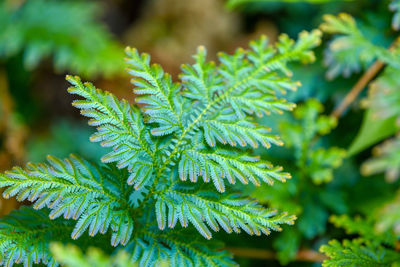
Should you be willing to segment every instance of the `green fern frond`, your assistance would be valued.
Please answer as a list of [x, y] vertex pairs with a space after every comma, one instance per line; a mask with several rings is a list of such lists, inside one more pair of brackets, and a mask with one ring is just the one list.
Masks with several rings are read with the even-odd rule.
[[174, 228], [178, 220], [183, 227], [187, 227], [189, 222], [193, 224], [200, 233], [207, 239], [211, 239], [212, 235], [209, 229], [210, 228], [214, 231], [219, 231], [221, 226], [228, 233], [236, 232], [240, 233], [241, 229], [251, 235], [269, 235], [271, 229], [277, 231], [281, 230], [280, 224], [292, 224], [296, 218], [295, 216], [290, 216], [286, 213], [278, 214], [273, 210], [264, 208], [253, 200], [235, 195], [222, 195], [206, 191], [192, 192], [186, 192], [175, 190], [170, 190], [156, 196], [157, 201], [156, 206], [156, 212], [158, 224], [160, 229], [168, 228]]
[[[259, 41], [252, 43], [250, 50], [239, 49], [234, 56], [220, 55], [221, 67], [211, 63], [205, 63], [205, 48], [200, 48], [195, 58], [198, 62], [194, 65], [183, 67], [185, 73], [182, 75], [183, 85], [173, 84], [169, 75], [165, 74], [161, 67], [157, 65], [150, 65], [150, 57], [146, 54], [140, 54], [134, 49], [127, 49], [129, 67], [128, 72], [136, 76], [133, 80], [136, 94], [140, 95], [136, 101], [144, 105], [142, 109], [145, 116], [144, 123], [150, 126], [151, 135], [161, 137], [172, 134], [171, 138], [161, 151], [163, 156], [159, 159], [147, 148], [154, 146], [146, 131], [137, 130], [136, 137], [129, 141], [137, 146], [130, 149], [125, 143], [121, 144], [125, 149], [120, 153], [118, 143], [114, 153], [119, 154], [112, 160], [117, 161], [124, 159], [130, 163], [122, 164], [122, 168], [128, 165], [138, 189], [142, 183], [146, 184], [162, 176], [169, 176], [164, 173], [169, 170], [184, 157], [184, 153], [189, 151], [188, 138], [197, 134], [201, 126], [205, 132], [203, 121], [209, 118], [218, 121], [225, 122], [226, 116], [215, 117], [215, 112], [219, 109], [226, 109], [236, 111], [230, 115], [230, 121], [234, 120], [243, 119], [244, 111], [250, 115], [255, 110], [248, 110], [245, 103], [233, 101], [234, 97], [240, 98], [245, 93], [269, 95], [267, 100], [259, 100], [264, 111], [283, 110], [289, 108], [280, 100], [274, 100], [276, 105], [271, 105], [270, 99], [276, 99], [275, 94], [279, 91], [298, 86], [296, 82], [291, 82], [285, 78], [287, 82], [283, 84], [278, 72], [288, 75], [290, 71], [285, 67], [287, 62], [295, 60], [309, 61], [313, 60], [313, 55], [310, 49], [319, 44], [320, 31], [316, 31], [310, 34], [301, 32], [298, 42], [294, 42], [286, 36], [281, 37], [276, 50], [267, 45], [267, 40], [263, 37]], [[69, 89], [71, 93], [78, 94], [87, 99], [80, 104], [82, 100], [75, 101], [75, 105], [79, 108], [84, 109], [84, 114], [94, 118], [91, 124], [106, 129], [108, 135], [109, 124], [116, 128], [118, 123], [124, 125], [117, 117], [119, 113], [111, 110], [119, 104], [112, 95], [100, 91], [88, 84], [84, 85], [76, 78], [69, 78], [75, 87]], [[188, 90], [194, 91], [197, 86], [199, 92], [207, 92], [202, 99], [209, 99], [206, 105], [187, 97]], [[205, 70], [214, 74], [208, 77], [218, 85], [223, 81], [216, 92], [212, 88], [210, 81], [204, 81], [205, 77], [200, 72]], [[218, 188], [222, 191], [222, 173], [213, 173]], [[125, 112], [119, 107], [120, 114], [126, 114], [122, 118], [129, 118], [132, 108], [127, 108]], [[206, 165], [200, 165], [199, 173], [208, 173]], [[258, 136], [265, 136], [265, 128], [259, 127]], [[138, 137], [141, 133], [146, 144], [140, 146]], [[285, 173], [276, 175], [279, 180], [284, 180], [288, 177]], [[112, 140], [125, 140], [113, 134]], [[270, 176], [274, 176], [279, 169], [272, 169]], [[223, 128], [221, 136], [229, 134]], [[158, 168], [154, 179], [152, 170]], [[126, 136], [132, 136], [131, 131], [125, 132]], [[112, 100], [110, 107], [106, 108], [107, 102]], [[254, 140], [250, 139], [244, 143], [250, 143]], [[280, 144], [275, 138], [270, 140]], [[189, 73], [197, 74], [192, 78]], [[157, 166], [158, 162], [163, 162], [161, 166]], [[95, 106], [94, 102], [103, 104]], [[110, 138], [102, 134], [102, 138]], [[101, 100], [96, 100], [98, 94]], [[131, 157], [123, 154], [130, 153]], [[209, 141], [213, 138], [208, 135]], [[207, 90], [213, 91], [212, 95]], [[189, 168], [184, 171], [189, 173]], [[142, 129], [140, 124], [137, 128]], [[234, 65], [240, 62], [239, 66]], [[140, 151], [135, 147], [140, 147]]]
[[153, 181], [153, 172], [154, 146], [151, 141], [149, 132], [145, 127], [144, 123], [138, 108], [132, 106], [125, 100], [119, 101], [113, 94], [96, 89], [91, 83], [83, 84], [78, 77], [67, 76], [67, 80], [74, 86], [68, 89], [69, 93], [78, 95], [84, 98], [83, 100], [74, 100], [73, 105], [81, 110], [82, 115], [90, 118], [89, 125], [97, 127], [97, 132], [90, 137], [91, 142], [98, 142], [105, 147], [112, 147], [114, 150], [102, 157], [102, 162], [116, 162], [119, 168], [127, 167], [131, 174], [128, 178], [128, 184], [133, 185], [137, 191], [144, 185], [149, 184]]
[[356, 217], [353, 219], [346, 215], [337, 216], [333, 216], [329, 219], [336, 227], [340, 227], [346, 229], [346, 234], [353, 235], [358, 235], [358, 238], [351, 240], [344, 240], [342, 244], [336, 240], [331, 240], [328, 245], [321, 246], [320, 251], [328, 256], [328, 259], [323, 262], [323, 266], [331, 267], [342, 266], [397, 266], [395, 264], [400, 263], [400, 253], [394, 250], [398, 237], [389, 229], [378, 229], [377, 222], [382, 222], [382, 217], [378, 217], [372, 213], [367, 220], [360, 217]]
[[[190, 98], [179, 101], [184, 107], [188, 106], [191, 109], [183, 112], [184, 116], [181, 121], [183, 122], [183, 128], [179, 131], [174, 132], [174, 136], [170, 142], [170, 145], [164, 154], [166, 154], [164, 163], [159, 170], [158, 175], [160, 175], [164, 169], [172, 167], [179, 158], [180, 153], [184, 151], [189, 139], [201, 129], [205, 133], [201, 123], [210, 117], [213, 117], [218, 110], [228, 108], [234, 111], [233, 118], [237, 120], [243, 118], [245, 112], [250, 115], [254, 115], [254, 110], [246, 108], [231, 100], [235, 97], [240, 97], [244, 94], [251, 94], [254, 98], [258, 95], [262, 96], [269, 95], [264, 103], [268, 107], [270, 107], [269, 99], [276, 99], [276, 89], [282, 90], [287, 88], [278, 87], [273, 81], [280, 77], [278, 73], [282, 73], [287, 76], [291, 72], [286, 68], [286, 63], [295, 60], [301, 60], [305, 62], [313, 60], [313, 53], [309, 50], [319, 44], [320, 36], [320, 31], [315, 31], [310, 34], [304, 32], [300, 34], [299, 39], [296, 43], [291, 40], [286, 36], [282, 36], [277, 44], [277, 50], [267, 45], [267, 41], [265, 37], [256, 42], [252, 43], [250, 50], [238, 49], [236, 53], [232, 56], [221, 54], [219, 58], [221, 65], [216, 67], [214, 71], [224, 82], [208, 101], [207, 104], [199, 102], [190, 103]], [[283, 104], [276, 107], [280, 110], [286, 109]], [[183, 82], [183, 91], [190, 90], [191, 85], [188, 89]], [[291, 88], [295, 88], [298, 84], [292, 81]], [[184, 80], [189, 79], [184, 76]], [[272, 82], [273, 86], [269, 86]]]
[[[249, 117], [247, 117], [241, 120], [229, 120], [229, 114], [220, 114], [222, 115], [217, 119], [210, 118], [209, 120], [205, 120], [202, 125], [204, 130], [205, 140], [210, 147], [216, 146], [216, 140], [222, 144], [228, 144], [232, 146], [240, 146], [244, 147], [248, 145], [254, 148], [258, 148], [259, 144], [266, 148], [270, 148], [272, 143], [280, 146], [284, 144], [277, 135], [269, 134], [271, 129], [265, 126], [258, 124]], [[226, 116], [225, 119], [221, 116]]]
[[183, 152], [179, 164], [179, 175], [182, 181], [186, 181], [187, 177], [193, 182], [197, 182], [197, 176], [201, 176], [206, 183], [212, 180], [215, 186], [219, 192], [225, 192], [224, 178], [231, 184], [235, 184], [237, 180], [241, 181], [244, 185], [250, 182], [257, 186], [261, 184], [260, 180], [272, 185], [275, 180], [284, 182], [291, 177], [289, 173], [281, 172], [282, 167], [273, 167], [269, 162], [261, 161], [258, 157], [250, 156], [246, 154], [232, 152], [227, 150], [217, 149], [212, 151], [202, 150], [197, 147], [196, 149], [189, 149]]
[[182, 98], [179, 93], [180, 89], [180, 85], [172, 82], [171, 75], [164, 73], [164, 72], [161, 66], [156, 64], [150, 65], [150, 56], [145, 53], [141, 54], [135, 49], [126, 48], [126, 52], [128, 56], [126, 62], [129, 64], [128, 73], [135, 77], [131, 83], [135, 85], [134, 94], [141, 96], [136, 98], [136, 102], [145, 105], [143, 109], [144, 112], [148, 117], [147, 123], [156, 123], [160, 126], [152, 129], [151, 133], [156, 136], [165, 135], [174, 132], [182, 130], [182, 124], [181, 120], [182, 114]]
[[[152, 266], [162, 260], [172, 261], [172, 265], [197, 266], [228, 266], [233, 264], [229, 253], [215, 250], [211, 243], [185, 238], [175, 226], [178, 221], [184, 227], [194, 228], [207, 239], [212, 238], [211, 229], [216, 232], [222, 227], [227, 233], [244, 231], [254, 235], [269, 234], [271, 230], [280, 231], [282, 224], [292, 224], [296, 217], [264, 207], [242, 194], [221, 194], [227, 190], [226, 182], [233, 184], [238, 180], [245, 184], [252, 183], [258, 186], [263, 181], [271, 185], [276, 181], [283, 182], [291, 176], [278, 167], [257, 157], [251, 149], [261, 145], [268, 148], [272, 144], [283, 145], [278, 136], [269, 134], [269, 128], [257, 122], [255, 116], [293, 109], [294, 105], [286, 102], [281, 93], [296, 88], [300, 83], [291, 80], [288, 63], [294, 61], [309, 62], [315, 59], [311, 49], [319, 44], [321, 32], [301, 33], [297, 43], [283, 34], [275, 46], [268, 45], [265, 37], [251, 43], [249, 49], [238, 49], [234, 55], [220, 54], [218, 64], [206, 61], [206, 52], [204, 48], [199, 48], [194, 65], [184, 65], [180, 83], [173, 83], [171, 77], [157, 64], [150, 65], [150, 55], [140, 54], [134, 49], [127, 48], [128, 72], [134, 76], [133, 82], [140, 107], [132, 105], [125, 100], [120, 101], [112, 94], [95, 88], [91, 83], [84, 83], [77, 77], [67, 76], [67, 80], [73, 85], [67, 91], [79, 97], [73, 103], [97, 130], [90, 139], [112, 150], [101, 158], [104, 163], [116, 163], [116, 167], [110, 164], [94, 165], [74, 156], [63, 161], [50, 156], [48, 164], [29, 164], [26, 169], [16, 168], [5, 174], [0, 174], [0, 187], [5, 188], [4, 197], [16, 196], [21, 201], [27, 199], [33, 202], [36, 209], [49, 207], [51, 219], [62, 217], [77, 220], [72, 232], [72, 239], [79, 238], [87, 229], [90, 236], [110, 232], [112, 246], [124, 245], [141, 266]], [[197, 182], [201, 175], [205, 183]], [[219, 192], [215, 190], [210, 183], [211, 180]], [[152, 227], [157, 220], [159, 227]], [[24, 253], [30, 253], [28, 247]]]
[[[219, 57], [221, 64], [207, 63], [205, 48], [199, 48], [194, 66], [183, 65], [182, 84], [172, 83], [171, 77], [155, 64], [150, 66], [150, 57], [146, 54], [140, 54], [134, 49], [127, 49], [128, 72], [136, 77], [131, 81], [136, 87], [134, 91], [138, 95], [137, 102], [142, 103], [143, 123], [127, 124], [129, 126], [141, 129], [142, 142], [141, 153], [145, 153], [150, 148], [147, 170], [151, 175], [145, 178], [154, 181], [151, 191], [157, 198], [156, 210], [160, 229], [164, 229], [166, 225], [166, 207], [169, 202], [169, 224], [174, 227], [179, 214], [182, 225], [187, 226], [190, 221], [205, 237], [210, 238], [211, 234], [204, 223], [204, 216], [198, 216], [199, 207], [193, 204], [183, 203], [179, 194], [161, 202], [160, 197], [167, 197], [168, 188], [162, 188], [156, 183], [169, 180], [176, 184], [179, 178], [184, 181], [188, 178], [195, 183], [201, 175], [206, 183], [212, 180], [219, 192], [225, 192], [224, 178], [233, 184], [237, 178], [246, 185], [249, 181], [258, 186], [262, 180], [270, 184], [275, 180], [285, 181], [290, 175], [281, 171], [281, 167], [274, 167], [269, 163], [261, 161], [256, 157], [239, 151], [218, 148], [214, 138], [218, 138], [221, 143], [227, 143], [234, 147], [239, 142], [243, 147], [250, 143], [254, 148], [258, 142], [267, 147], [269, 142], [281, 144], [278, 138], [267, 134], [267, 128], [254, 122], [254, 113], [266, 113], [288, 109], [291, 105], [276, 97], [277, 94], [298, 86], [298, 82], [293, 82], [286, 76], [291, 74], [286, 65], [290, 61], [300, 60], [306, 62], [314, 60], [310, 49], [319, 44], [320, 32], [315, 30], [312, 34], [301, 33], [298, 42], [291, 41], [286, 35], [281, 36], [276, 49], [268, 45], [265, 37], [252, 43], [250, 50], [238, 49], [232, 57], [222, 53]], [[125, 124], [121, 119], [129, 118], [129, 112], [113, 112], [118, 103], [112, 95], [96, 89], [89, 84], [84, 85], [76, 78], [70, 79], [75, 87], [71, 88], [70, 92], [79, 94], [88, 100], [79, 100], [74, 104], [85, 111], [90, 109], [90, 116], [95, 119], [92, 125], [107, 129]], [[250, 233], [270, 232], [268, 228], [278, 230], [281, 223], [292, 223], [294, 217], [285, 215], [264, 219], [275, 214], [268, 210], [263, 216], [245, 221], [220, 222], [227, 228], [245, 229]], [[263, 112], [253, 109], [258, 107], [253, 105], [251, 109], [245, 103], [234, 100], [247, 97], [266, 96], [258, 100]], [[129, 160], [127, 164], [142, 164], [143, 156], [128, 157], [121, 154], [121, 158]], [[138, 139], [124, 129], [126, 134], [137, 147], [141, 146]], [[234, 128], [239, 133], [243, 131], [246, 135], [235, 138], [229, 130]], [[243, 125], [252, 125], [253, 128], [238, 127], [238, 120]], [[142, 177], [146, 176], [133, 170], [133, 175]], [[194, 211], [188, 216], [182, 209]], [[214, 125], [213, 132], [207, 129], [210, 125]], [[253, 224], [258, 220], [262, 220], [259, 225]], [[153, 137], [149, 138], [147, 128]], [[114, 114], [119, 114], [119, 121]], [[113, 140], [122, 139], [116, 136]], [[161, 141], [155, 143], [155, 138]], [[156, 171], [153, 176], [152, 169]]]
[[14, 196], [20, 201], [28, 200], [32, 202], [35, 209], [41, 209], [47, 207], [51, 210], [49, 216], [51, 220], [62, 216], [66, 219], [78, 220], [71, 234], [72, 239], [77, 239], [88, 229], [90, 237], [100, 233], [104, 234], [111, 228], [113, 232], [112, 241], [113, 246], [127, 243], [133, 230], [133, 220], [130, 213], [132, 209], [127, 206], [127, 201], [123, 196], [127, 194], [124, 190], [125, 180], [121, 180], [117, 177], [107, 174], [106, 168], [99, 168], [73, 155], [63, 161], [54, 157], [48, 157], [49, 164], [29, 164], [25, 170], [18, 167], [0, 175], [0, 187], [8, 187], [3, 193], [3, 197], [8, 198]]

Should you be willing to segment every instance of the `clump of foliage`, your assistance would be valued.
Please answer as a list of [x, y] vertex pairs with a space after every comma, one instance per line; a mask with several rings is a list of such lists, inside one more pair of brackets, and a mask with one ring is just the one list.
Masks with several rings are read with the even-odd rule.
[[[397, 33], [399, 22], [399, 1], [358, 1], [329, 4], [315, 3], [320, 1], [290, 1], [298, 4], [285, 4], [280, 1], [227, 1], [231, 7], [243, 10], [247, 15], [263, 13], [270, 15], [283, 31], [290, 32], [300, 24], [302, 28], [318, 26], [322, 17], [324, 21], [320, 29], [326, 33], [327, 49], [317, 51], [317, 62], [311, 66], [293, 68], [295, 75], [304, 85], [301, 90], [288, 98], [299, 103], [298, 110], [278, 122], [286, 147], [280, 151], [273, 149], [268, 154], [258, 151], [264, 159], [279, 161], [293, 176], [291, 183], [278, 184], [271, 188], [257, 188], [250, 193], [263, 203], [288, 211], [298, 217], [295, 225], [285, 228], [283, 233], [248, 246], [263, 250], [263, 259], [278, 259], [282, 265], [296, 260], [295, 267], [301, 261], [323, 261], [315, 252], [323, 243], [321, 250], [327, 258], [322, 266], [397, 266], [399, 262], [398, 242], [400, 217], [398, 211], [400, 200], [398, 191], [399, 183], [399, 95], [399, 47]], [[329, 112], [331, 108], [344, 103], [348, 106], [339, 112], [335, 109], [330, 116], [320, 115], [323, 108]], [[371, 151], [374, 156], [368, 159], [369, 147], [386, 140]], [[364, 87], [368, 88], [367, 94], [361, 93], [362, 102], [355, 97]], [[355, 18], [346, 13], [339, 13], [344, 9], [359, 16]], [[344, 228], [345, 232], [328, 226], [329, 221], [339, 228]], [[317, 12], [324, 13], [328, 11], [339, 14], [321, 16]], [[364, 119], [360, 118], [361, 108], [365, 108]], [[362, 119], [362, 125], [358, 131], [357, 125]], [[306, 15], [316, 11], [312, 18]], [[395, 12], [393, 18], [389, 17], [391, 11]], [[373, 177], [363, 178], [359, 173], [363, 175]], [[243, 253], [244, 258], [250, 254]], [[328, 68], [326, 72], [323, 63]]]
[[[67, 91], [81, 97], [73, 103], [97, 130], [90, 139], [112, 149], [102, 157], [102, 163], [91, 163], [74, 154], [64, 160], [49, 156], [48, 163], [40, 164], [29, 163], [25, 168], [16, 167], [0, 176], [0, 187], [5, 188], [4, 197], [16, 196], [19, 201], [29, 200], [34, 203], [32, 207], [19, 209], [0, 221], [0, 253], [4, 267], [23, 262], [26, 267], [41, 262], [50, 266], [59, 264], [49, 249], [51, 241], [73, 242], [83, 248], [94, 242], [105, 251], [113, 250], [107, 243], [111, 240], [114, 251], [127, 250], [131, 260], [142, 266], [150, 266], [164, 261], [181, 266], [224, 266], [234, 264], [229, 253], [220, 250], [219, 242], [206, 240], [212, 238], [212, 232], [222, 229], [228, 233], [244, 231], [251, 235], [269, 234], [271, 230], [281, 230], [281, 224], [293, 224], [295, 216], [265, 207], [236, 189], [235, 182], [263, 186], [286, 181], [291, 175], [254, 154], [252, 148], [261, 147], [268, 148], [273, 144], [283, 144], [277, 135], [270, 134], [269, 128], [257, 122], [254, 117], [293, 109], [294, 105], [280, 96], [283, 91], [297, 89], [298, 83], [290, 79], [289, 62], [298, 61], [305, 63], [315, 60], [312, 49], [320, 43], [320, 31], [309, 32], [302, 32], [296, 43], [286, 35], [282, 35], [274, 46], [269, 45], [265, 36], [250, 43], [250, 49], [238, 49], [232, 56], [221, 52], [218, 64], [206, 61], [206, 49], [200, 46], [195, 57], [195, 64], [182, 66], [181, 83], [174, 83], [158, 64], [150, 65], [150, 56], [128, 48], [127, 53], [128, 72], [132, 75], [137, 106], [96, 88], [90, 83], [82, 83], [79, 77], [66, 77], [73, 86]], [[92, 239], [83, 234], [87, 231]]]
[[[368, 68], [364, 77], [375, 78], [369, 85], [368, 97], [361, 103], [367, 108], [365, 114], [363, 124], [358, 135], [349, 150], [351, 154], [355, 154], [380, 141], [397, 133], [399, 128], [397, 121], [400, 115], [398, 107], [400, 103], [398, 90], [399, 80], [397, 75], [399, 67], [399, 49], [396, 39], [388, 49], [371, 41], [369, 37], [359, 29], [355, 19], [346, 13], [338, 16], [325, 16], [325, 22], [321, 28], [325, 31], [336, 35], [331, 43], [328, 53], [331, 77], [341, 73], [348, 75]], [[351, 219], [352, 215], [333, 216], [331, 220], [335, 226], [345, 229], [348, 236], [342, 241], [333, 240], [327, 245], [322, 246], [320, 250], [329, 257], [322, 266], [397, 266], [400, 261], [400, 254], [398, 250], [399, 225], [400, 217], [398, 212], [399, 204], [399, 198], [397, 193], [394, 197], [386, 194], [366, 212]], [[373, 149], [375, 156], [363, 163], [360, 171], [365, 175], [385, 173], [386, 182], [395, 183], [399, 174], [400, 163], [398, 137], [394, 137]], [[375, 77], [369, 77], [372, 69], [380, 65], [386, 68]], [[395, 14], [392, 23], [393, 29], [398, 30], [398, 14]], [[398, 1], [392, 1], [391, 8], [398, 9]], [[374, 61], [374, 65], [370, 67]]]
[[[77, 153], [64, 160], [50, 156], [46, 164], [32, 164], [0, 174], [0, 183], [5, 196], [32, 201], [34, 206], [14, 211], [0, 222], [0, 253], [3, 265], [10, 266], [17, 263], [75, 266], [107, 266], [234, 265], [232, 257], [216, 239], [223, 239], [241, 264], [253, 266], [255, 261], [239, 257], [253, 257], [278, 260], [282, 264], [311, 266], [300, 261], [323, 262], [322, 266], [398, 266], [400, 262], [399, 242], [400, 228], [400, 153], [399, 131], [400, 101], [398, 71], [400, 65], [398, 36], [399, 22], [399, 1], [341, 1], [319, 0], [261, 1], [233, 0], [225, 3], [247, 12], [248, 24], [252, 23], [252, 12], [266, 12], [282, 31], [295, 35], [300, 29], [316, 27], [324, 19], [320, 29], [326, 33], [326, 49], [316, 49], [315, 56], [311, 51], [319, 42], [320, 32], [302, 33], [296, 43], [283, 34], [274, 46], [269, 46], [264, 38], [251, 43], [249, 49], [239, 49], [232, 55], [220, 53], [218, 63], [207, 61], [205, 48], [199, 48], [193, 65], [184, 65], [177, 83], [159, 65], [150, 65], [150, 56], [127, 48], [128, 71], [132, 76], [137, 103], [118, 99], [110, 93], [100, 90], [76, 77], [67, 76], [72, 86], [68, 91], [78, 97], [73, 103], [98, 131], [90, 138], [104, 147], [93, 150], [84, 139], [91, 134], [79, 127], [58, 126], [51, 141], [40, 142], [33, 149], [64, 154], [67, 149]], [[226, 235], [242, 231], [263, 237], [250, 239], [247, 235]], [[21, 11], [38, 0], [29, 2], [8, 11]], [[325, 115], [334, 107], [344, 103], [345, 109], [336, 108], [330, 115]], [[270, 237], [261, 234], [284, 229]], [[316, 62], [312, 66], [300, 64], [313, 61], [316, 56]], [[353, 97], [361, 91], [362, 100]], [[321, 16], [327, 12], [339, 14]], [[302, 90], [294, 91], [301, 83]]]
[[345, 229], [347, 234], [352, 235], [357, 235], [358, 237], [351, 240], [346, 239], [341, 242], [334, 240], [330, 241], [328, 245], [323, 245], [321, 249], [330, 259], [325, 260], [323, 266], [331, 267], [340, 266], [393, 266], [392, 264], [400, 262], [400, 253], [394, 251], [396, 244], [396, 237], [392, 231], [388, 231], [377, 234], [373, 221], [363, 219], [359, 217], [352, 219], [346, 215], [341, 216], [333, 216], [330, 220], [334, 223], [336, 227], [340, 227]]
[[[9, 0], [0, 0], [0, 162], [0, 171], [10, 168], [13, 164], [22, 164], [25, 160], [25, 153], [24, 144], [29, 137], [30, 123], [40, 116], [40, 108], [36, 100], [41, 98], [33, 88], [39, 88], [40, 92], [46, 87], [46, 83], [56, 77], [36, 70], [45, 70], [48, 65], [57, 72], [63, 72], [67, 70], [79, 73], [84, 76], [97, 77], [101, 75], [108, 77], [124, 73], [120, 63], [123, 57], [122, 49], [118, 43], [98, 18], [101, 5], [94, 2], [67, 0], [54, 1], [44, 0], [21, 1]], [[0, 216], [8, 211], [8, 206], [15, 206], [14, 200], [6, 201], [0, 198]], [[55, 111], [54, 106], [45, 106], [50, 111]], [[33, 76], [33, 70], [37, 71]]]
[[[296, 108], [292, 116], [288, 116], [285, 120], [279, 123], [282, 138], [288, 150], [286, 162], [293, 177], [290, 184], [280, 184], [270, 188], [258, 188], [251, 194], [261, 201], [280, 209], [289, 211], [299, 217], [294, 227], [288, 228], [274, 240], [274, 246], [277, 250], [279, 260], [284, 263], [294, 260], [300, 247], [305, 241], [314, 239], [325, 232], [328, 219], [330, 213], [339, 213], [347, 211], [340, 184], [330, 184], [333, 178], [333, 170], [341, 165], [346, 153], [344, 149], [333, 147], [326, 148], [322, 137], [330, 132], [337, 125], [337, 120], [333, 117], [319, 114], [323, 112], [323, 105], [317, 99], [310, 99]], [[294, 161], [294, 166], [289, 164]]]
[[44, 0], [22, 1], [9, 1], [1, 0], [0, 5], [0, 57], [8, 58], [22, 52], [25, 67], [30, 70], [38, 66], [41, 60], [52, 55], [55, 69], [59, 71], [69, 70], [87, 76], [92, 76], [100, 74], [110, 75], [120, 73], [123, 69], [119, 61], [124, 57], [120, 47], [105, 28], [95, 20], [99, 9], [97, 4], [75, 1], [52, 1]]

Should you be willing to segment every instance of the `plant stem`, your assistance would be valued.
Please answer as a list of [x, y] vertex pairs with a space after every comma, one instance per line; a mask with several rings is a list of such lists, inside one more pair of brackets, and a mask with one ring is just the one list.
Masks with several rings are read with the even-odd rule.
[[[275, 260], [277, 257], [275, 252], [263, 249], [249, 248], [248, 248], [227, 247], [226, 249], [234, 254], [234, 256], [239, 257], [257, 259], [271, 260]], [[311, 250], [299, 250], [295, 259], [295, 260], [299, 261], [314, 262], [321, 262], [326, 259], [326, 256], [315, 251]]]
[[357, 97], [368, 84], [384, 66], [385, 65], [382, 61], [378, 60], [373, 63], [357, 82], [343, 100], [337, 108], [333, 111], [332, 116], [338, 118], [341, 116], [348, 107]]
[[[385, 65], [385, 63], [377, 59], [367, 70], [361, 77], [346, 96], [336, 109], [332, 112], [331, 116], [337, 118], [341, 117], [344, 112], [348, 107], [357, 97], [368, 84], [379, 72]], [[391, 51], [395, 48], [399, 41], [400, 37], [397, 37], [389, 47], [389, 51]]]

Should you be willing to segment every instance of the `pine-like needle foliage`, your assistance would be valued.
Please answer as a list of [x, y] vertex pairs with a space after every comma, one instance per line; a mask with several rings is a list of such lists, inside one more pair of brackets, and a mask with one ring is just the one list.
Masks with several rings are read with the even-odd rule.
[[[269, 45], [265, 36], [250, 43], [250, 49], [238, 49], [232, 56], [221, 52], [218, 63], [206, 61], [206, 48], [200, 47], [197, 52], [194, 65], [182, 65], [181, 83], [174, 83], [158, 64], [150, 64], [150, 56], [130, 48], [126, 49], [129, 73], [134, 77], [132, 81], [140, 108], [96, 88], [90, 83], [84, 83], [77, 77], [67, 76], [68, 81], [72, 84], [69, 92], [80, 97], [72, 103], [85, 116], [90, 118], [89, 124], [98, 128], [90, 139], [113, 150], [102, 157], [102, 164], [92, 164], [76, 156], [63, 160], [50, 156], [48, 164], [30, 164], [24, 169], [17, 167], [10, 171], [0, 175], [0, 186], [5, 188], [4, 197], [16, 196], [21, 201], [27, 199], [32, 201], [35, 209], [48, 208], [49, 218], [54, 219], [61, 217], [77, 221], [71, 225], [71, 237], [79, 242], [91, 236], [108, 233], [112, 246], [122, 245], [130, 254], [133, 261], [137, 261], [140, 266], [151, 266], [165, 259], [175, 266], [226, 266], [234, 264], [229, 253], [218, 250], [220, 244], [206, 240], [212, 238], [212, 231], [245, 232], [252, 235], [269, 234], [271, 230], [281, 230], [281, 224], [292, 224], [296, 216], [266, 208], [247, 196], [236, 192], [232, 185], [238, 182], [245, 184], [251, 183], [257, 186], [285, 181], [290, 175], [253, 154], [251, 149], [260, 146], [267, 148], [272, 144], [281, 144], [279, 137], [271, 134], [269, 128], [256, 122], [255, 117], [290, 110], [295, 106], [279, 96], [283, 91], [296, 89], [298, 83], [289, 79], [291, 73], [287, 64], [292, 61], [311, 62], [314, 58], [312, 49], [320, 43], [320, 31], [302, 32], [297, 42], [282, 34], [275, 47]], [[40, 255], [33, 261], [53, 264], [54, 260], [48, 250], [48, 238], [33, 239], [29, 246], [12, 234], [1, 239], [0, 249], [5, 265], [11, 266], [13, 262], [26, 262], [27, 267], [31, 265], [30, 255]], [[197, 230], [202, 236], [194, 237], [193, 229]], [[50, 221], [53, 225], [59, 221]]]

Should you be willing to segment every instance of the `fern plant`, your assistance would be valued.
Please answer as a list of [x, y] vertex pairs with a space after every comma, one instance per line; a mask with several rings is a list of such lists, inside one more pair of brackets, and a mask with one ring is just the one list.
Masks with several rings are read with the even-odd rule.
[[[5, 188], [4, 197], [16, 196], [19, 201], [28, 200], [33, 202], [33, 207], [19, 210], [1, 221], [0, 244], [2, 263], [6, 266], [22, 262], [27, 266], [41, 262], [51, 265], [58, 265], [49, 250], [49, 243], [53, 241], [67, 242], [66, 232], [83, 248], [88, 239], [86, 232], [92, 237], [103, 233], [115, 248], [128, 250], [132, 261], [137, 261], [140, 266], [149, 266], [168, 259], [172, 265], [187, 266], [223, 266], [233, 264], [230, 254], [219, 250], [220, 244], [207, 240], [212, 238], [212, 232], [222, 229], [228, 233], [244, 231], [252, 235], [269, 234], [271, 230], [280, 230], [282, 224], [293, 224], [295, 216], [264, 207], [235, 189], [235, 182], [260, 186], [264, 183], [284, 182], [290, 175], [268, 162], [260, 160], [250, 149], [260, 146], [267, 148], [272, 144], [282, 144], [278, 136], [271, 134], [269, 128], [256, 122], [254, 117], [292, 109], [294, 105], [285, 101], [280, 93], [296, 89], [298, 83], [288, 78], [291, 74], [287, 63], [294, 61], [309, 62], [314, 59], [311, 49], [319, 44], [321, 33], [316, 30], [311, 33], [301, 32], [297, 43], [282, 34], [275, 47], [269, 46], [265, 36], [250, 43], [250, 49], [238, 49], [232, 56], [221, 52], [218, 64], [206, 60], [205, 47], [198, 48], [194, 65], [182, 65], [181, 83], [173, 82], [171, 77], [157, 64], [150, 65], [150, 56], [130, 48], [126, 49], [128, 70], [133, 77], [132, 82], [135, 86], [136, 102], [141, 106], [131, 105], [127, 100], [119, 100], [112, 94], [95, 88], [92, 83], [83, 83], [78, 77], [66, 76], [70, 84], [69, 93], [79, 96], [73, 103], [97, 130], [90, 139], [112, 149], [102, 157], [102, 164], [90, 163], [75, 155], [63, 160], [50, 156], [45, 164], [28, 164], [26, 168], [17, 167], [0, 176], [0, 186]], [[203, 237], [193, 238], [193, 226]]]

